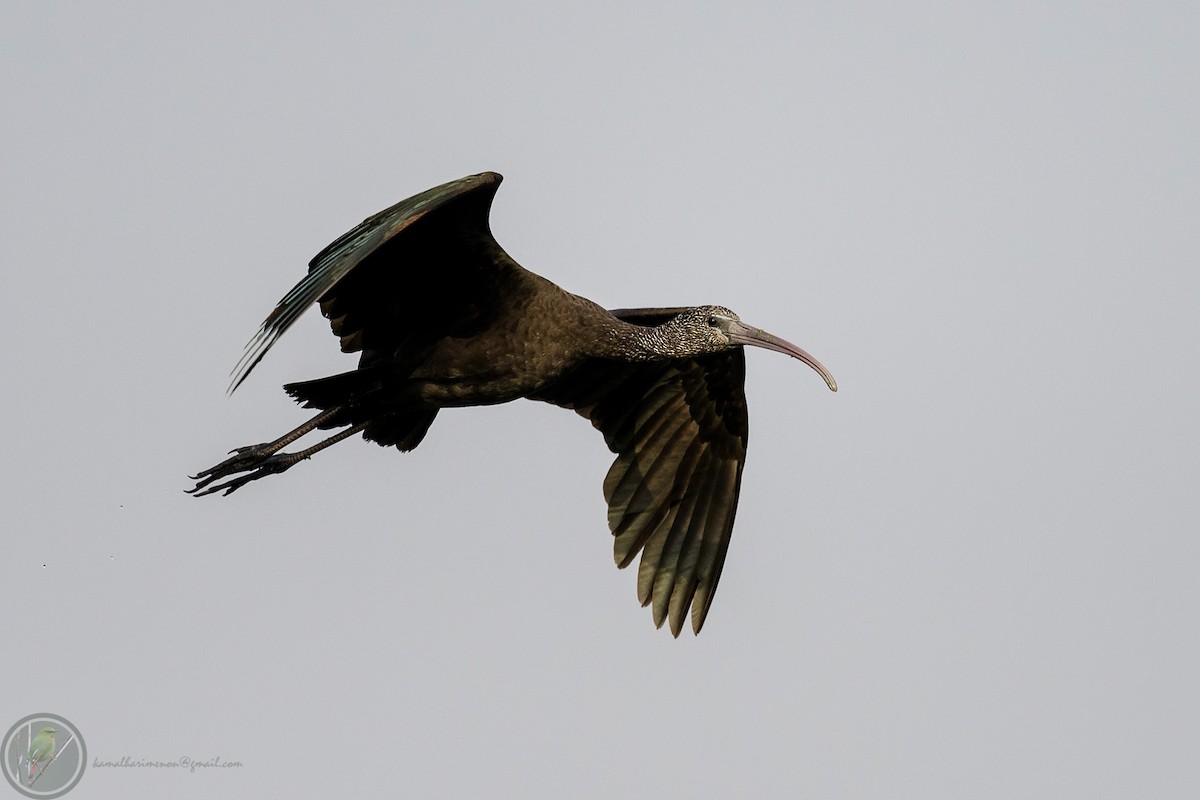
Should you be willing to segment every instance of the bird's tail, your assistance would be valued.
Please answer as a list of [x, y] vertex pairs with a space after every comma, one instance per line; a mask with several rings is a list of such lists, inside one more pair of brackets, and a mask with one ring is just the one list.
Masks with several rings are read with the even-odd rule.
[[328, 409], [340, 405], [353, 405], [361, 402], [382, 389], [381, 381], [367, 370], [355, 370], [348, 372], [312, 380], [286, 384], [283, 389], [306, 408]]

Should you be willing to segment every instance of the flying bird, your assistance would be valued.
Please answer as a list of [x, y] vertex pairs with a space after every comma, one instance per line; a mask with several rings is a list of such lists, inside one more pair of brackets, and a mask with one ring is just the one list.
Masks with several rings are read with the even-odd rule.
[[[818, 372], [832, 391], [838, 387], [828, 370], [801, 348], [746, 323], [722, 306], [607, 310], [519, 266], [497, 243], [490, 232], [489, 211], [502, 176], [489, 172], [442, 184], [376, 214], [330, 244], [310, 262], [308, 275], [279, 301], [250, 342], [233, 375], [230, 391], [237, 389], [271, 347], [310, 305], [318, 303], [345, 353], [360, 353], [357, 370], [284, 386], [292, 397], [318, 414], [273, 442], [237, 448], [227, 460], [193, 477], [195, 496], [235, 491], [251, 481], [282, 472], [352, 434], [405, 452], [419, 446], [441, 408], [497, 404], [527, 397], [576, 411], [599, 429], [616, 458], [603, 484], [616, 562], [623, 569], [641, 553], [636, 591], [643, 606], [650, 605], [656, 627], [669, 620], [672, 634], [678, 637], [690, 608], [692, 629], [698, 634], [710, 609], [731, 537], [747, 444], [743, 346], [763, 347], [797, 358]], [[284, 449], [315, 429], [338, 432], [304, 449], [284, 453]]]

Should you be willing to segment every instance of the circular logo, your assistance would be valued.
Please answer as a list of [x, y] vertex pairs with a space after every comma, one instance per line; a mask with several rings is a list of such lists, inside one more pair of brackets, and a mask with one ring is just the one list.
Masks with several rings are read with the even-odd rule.
[[77, 728], [61, 716], [50, 714], [35, 714], [22, 719], [10, 728], [3, 740], [3, 771], [6, 779], [20, 794], [33, 798], [58, 798], [74, 788], [81, 778], [87, 763], [86, 748]]

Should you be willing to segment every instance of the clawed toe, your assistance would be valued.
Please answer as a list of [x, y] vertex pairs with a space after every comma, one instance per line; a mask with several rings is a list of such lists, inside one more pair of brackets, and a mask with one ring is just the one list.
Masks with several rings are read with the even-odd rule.
[[367, 423], [357, 423], [305, 449], [290, 454], [279, 451], [331, 419], [345, 409], [338, 407], [321, 413], [304, 425], [270, 443], [236, 448], [230, 452], [230, 457], [215, 466], [189, 477], [197, 484], [185, 492], [197, 497], [220, 493], [229, 494], [248, 483], [266, 476], [283, 472], [295, 464], [348, 437], [364, 430]]
[[[282, 472], [296, 463], [301, 457], [288, 454], [264, 452], [264, 444], [255, 446], [238, 448], [232, 451], [232, 457], [211, 468], [191, 477], [198, 482], [195, 487], [184, 492], [199, 497], [221, 492], [227, 495], [248, 483], [271, 474]], [[214, 483], [237, 473], [247, 473], [218, 484]]]
[[240, 447], [230, 451], [231, 457], [211, 468], [189, 477], [193, 480], [203, 481], [197, 488], [227, 475], [251, 469], [274, 454], [268, 443], [250, 446]]

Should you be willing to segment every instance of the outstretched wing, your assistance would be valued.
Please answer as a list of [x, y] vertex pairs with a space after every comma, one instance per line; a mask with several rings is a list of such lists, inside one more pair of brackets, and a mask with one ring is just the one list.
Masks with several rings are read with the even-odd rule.
[[[641, 552], [637, 586], [639, 602], [651, 606], [656, 626], [669, 619], [672, 633], [678, 637], [690, 605], [693, 631], [699, 633], [711, 605], [731, 538], [749, 430], [744, 395], [744, 356], [741, 347], [727, 351], [684, 360], [637, 364], [612, 361], [590, 361], [535, 398], [576, 410], [604, 434], [608, 447], [618, 455], [603, 482], [616, 563], [623, 569]], [[660, 324], [681, 309], [644, 309], [612, 312], [629, 322], [646, 325]]]
[[[230, 391], [236, 390], [276, 341], [313, 302], [319, 302], [345, 352], [364, 351], [360, 366], [403, 344], [404, 332], [413, 330], [415, 322], [433, 321], [438, 329], [460, 325], [479, 314], [475, 301], [486, 294], [487, 273], [518, 268], [491, 237], [488, 219], [491, 202], [503, 176], [488, 172], [456, 180], [420, 193], [370, 217], [326, 247], [310, 262], [308, 275], [281, 299], [247, 346], [245, 353], [235, 368]], [[425, 325], [425, 335], [434, 332]]]

